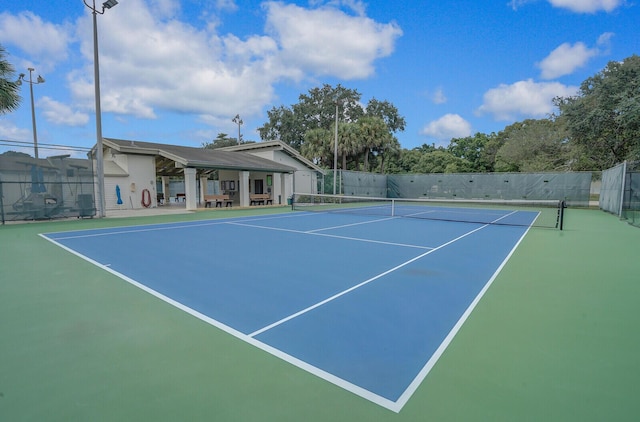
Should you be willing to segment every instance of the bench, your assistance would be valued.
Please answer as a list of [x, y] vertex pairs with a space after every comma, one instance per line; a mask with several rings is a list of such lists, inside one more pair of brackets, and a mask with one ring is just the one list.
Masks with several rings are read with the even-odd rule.
[[213, 203], [217, 207], [222, 207], [224, 202], [225, 207], [231, 207], [233, 202], [228, 195], [204, 195], [205, 208], [211, 207]]
[[270, 194], [251, 194], [249, 195], [250, 201], [250, 205], [257, 205], [272, 204], [272, 200], [270, 196]]

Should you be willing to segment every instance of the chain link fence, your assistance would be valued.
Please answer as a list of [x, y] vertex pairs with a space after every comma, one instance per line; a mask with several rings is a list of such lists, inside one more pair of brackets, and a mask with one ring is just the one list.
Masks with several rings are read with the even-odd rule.
[[89, 149], [58, 146], [48, 146], [44, 144], [39, 146], [40, 158], [35, 158], [28, 153], [19, 151], [25, 148], [18, 142], [1, 141], [3, 146], [16, 147], [0, 154], [0, 217], [3, 224], [10, 221], [33, 220], [76, 217], [80, 218], [96, 216], [93, 160], [86, 158]]
[[614, 214], [627, 221], [634, 226], [640, 227], [640, 161], [625, 162], [607, 170], [603, 171], [602, 180], [602, 185], [600, 199], [600, 208], [606, 211]]

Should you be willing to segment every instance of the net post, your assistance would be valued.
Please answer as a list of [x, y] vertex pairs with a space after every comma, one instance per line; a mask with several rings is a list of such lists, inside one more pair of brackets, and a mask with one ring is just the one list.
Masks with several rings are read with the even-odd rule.
[[395, 217], [395, 199], [391, 199], [391, 216], [394, 217]]
[[563, 228], [564, 218], [564, 211], [566, 207], [566, 202], [565, 200], [561, 200], [559, 204], [559, 213], [558, 220], [559, 218], [558, 224], [559, 222], [559, 228], [562, 232]]

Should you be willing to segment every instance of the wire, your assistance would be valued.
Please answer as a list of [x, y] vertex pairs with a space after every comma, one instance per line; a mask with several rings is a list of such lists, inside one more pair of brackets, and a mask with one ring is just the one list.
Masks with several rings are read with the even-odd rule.
[[[90, 151], [93, 149], [91, 148], [74, 146], [55, 144], [42, 143], [38, 142], [38, 147], [48, 147], [63, 148], [71, 150]], [[13, 140], [0, 139], [0, 145], [7, 146], [29, 146], [29, 147], [33, 146], [33, 142], [21, 141], [11, 141]]]

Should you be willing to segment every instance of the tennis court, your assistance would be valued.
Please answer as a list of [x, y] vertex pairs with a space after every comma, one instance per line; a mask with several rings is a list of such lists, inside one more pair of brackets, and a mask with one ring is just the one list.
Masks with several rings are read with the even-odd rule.
[[267, 420], [345, 420], [411, 421], [426, 420], [595, 420], [631, 420], [638, 409], [633, 390], [640, 344], [633, 332], [638, 291], [638, 261], [633, 258], [640, 232], [599, 211], [570, 210], [565, 231], [496, 224], [442, 222], [393, 217], [293, 212], [283, 209], [201, 213], [185, 216], [115, 220], [53, 222], [1, 227], [2, 269], [0, 324], [4, 345], [0, 350], [0, 412], [13, 420]]
[[[175, 306], [241, 339], [343, 388], [391, 410], [400, 411], [432, 367], [538, 215], [530, 211], [504, 210], [485, 211], [484, 223], [429, 221], [392, 217], [361, 216], [351, 206], [349, 214], [297, 212], [270, 216], [57, 233], [45, 234], [47, 239]], [[506, 226], [494, 224], [508, 219], [519, 224]]]

